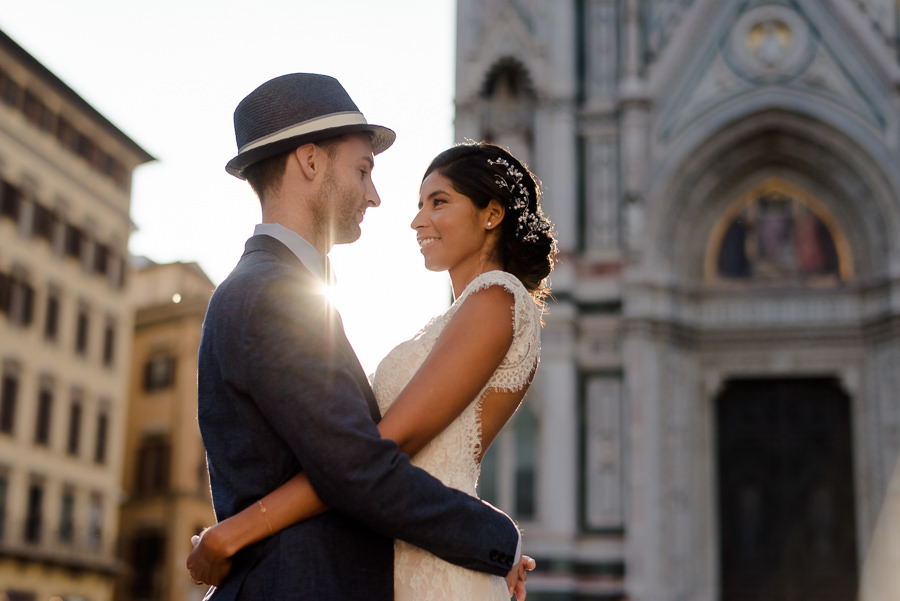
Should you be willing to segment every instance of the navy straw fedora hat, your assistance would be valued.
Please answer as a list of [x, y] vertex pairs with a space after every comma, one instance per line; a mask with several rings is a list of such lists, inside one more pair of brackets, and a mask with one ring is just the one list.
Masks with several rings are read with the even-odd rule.
[[280, 76], [261, 85], [242, 100], [234, 111], [234, 124], [238, 153], [226, 166], [226, 172], [244, 180], [243, 170], [252, 164], [311, 142], [315, 142], [353, 132], [370, 132], [375, 155], [385, 150], [394, 142], [396, 135], [391, 129], [368, 123], [348, 94], [335, 78], [321, 74], [296, 73]]

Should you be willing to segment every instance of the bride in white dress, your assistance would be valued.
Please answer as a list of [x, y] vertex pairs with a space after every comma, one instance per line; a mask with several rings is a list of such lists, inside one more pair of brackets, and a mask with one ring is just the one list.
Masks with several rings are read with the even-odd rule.
[[[542, 301], [557, 249], [550, 222], [541, 212], [539, 185], [531, 172], [505, 149], [483, 142], [456, 145], [436, 157], [427, 170], [420, 189], [419, 211], [412, 223], [428, 270], [449, 272], [455, 302], [412, 338], [393, 349], [377, 367], [372, 384], [383, 418], [378, 427], [383, 437], [394, 439], [414, 463], [452, 487], [475, 496], [482, 455], [521, 403], [539, 362]], [[276, 531], [326, 510], [302, 473], [262, 499], [264, 522], [256, 504], [207, 530], [189, 557], [192, 577], [207, 584], [218, 584], [226, 576], [234, 552]], [[503, 578], [461, 568], [402, 541], [395, 541], [395, 600], [400, 601], [464, 600], [469, 601], [508, 601], [513, 585]], [[520, 571], [518, 592], [524, 593], [524, 570]]]

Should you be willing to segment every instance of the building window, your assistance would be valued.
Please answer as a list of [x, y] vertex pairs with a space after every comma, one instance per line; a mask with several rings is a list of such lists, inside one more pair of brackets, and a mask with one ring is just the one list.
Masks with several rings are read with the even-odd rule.
[[102, 358], [104, 366], [109, 367], [113, 365], [115, 348], [115, 337], [116, 331], [115, 324], [110, 318], [107, 322], [104, 329], [103, 348], [103, 354]]
[[537, 519], [536, 494], [536, 473], [537, 463], [538, 425], [536, 416], [527, 405], [523, 405], [493, 443], [483, 457], [478, 485], [479, 496], [494, 505], [513, 508], [513, 517], [518, 520], [529, 521]]
[[35, 290], [21, 275], [20, 277], [12, 276], [10, 279], [11, 284], [10, 313], [10, 321], [18, 324], [22, 326], [28, 326], [33, 322]]
[[164, 567], [165, 539], [162, 533], [155, 531], [146, 531], [138, 533], [134, 541], [132, 551], [132, 566], [134, 566], [134, 572], [131, 584], [131, 597], [137, 601], [157, 599], [160, 593], [159, 587], [162, 580], [162, 571]]
[[13, 79], [6, 74], [0, 80], [0, 98], [7, 105], [17, 108], [21, 106], [21, 100], [23, 88]]
[[500, 506], [500, 496], [498, 488], [499, 456], [500, 454], [499, 447], [502, 441], [502, 431], [498, 437], [484, 455], [481, 462], [481, 472], [477, 483], [478, 489], [478, 496], [484, 500], [496, 506]]
[[74, 540], [74, 519], [75, 497], [73, 490], [70, 488], [66, 488], [63, 493], [60, 509], [59, 539], [61, 542], [70, 543]]
[[103, 508], [102, 496], [96, 493], [91, 495], [88, 517], [87, 546], [92, 549], [98, 549], [102, 546], [103, 538], [103, 530], [102, 526]]
[[75, 351], [80, 355], [86, 355], [88, 347], [89, 319], [89, 312], [86, 306], [79, 306], [76, 322]]
[[169, 388], [174, 385], [176, 360], [173, 356], [161, 354], [150, 358], [145, 365], [144, 370], [144, 390], [148, 392], [152, 392]]
[[22, 198], [22, 193], [21, 189], [7, 181], [3, 181], [0, 185], [0, 217], [6, 217], [15, 222], [18, 222], [21, 210]]
[[64, 117], [60, 116], [57, 122], [57, 128], [56, 135], [61, 144], [67, 148], [69, 148], [71, 144], [71, 140], [75, 138], [77, 132], [69, 120]]
[[30, 90], [26, 90], [25, 95], [25, 99], [24, 112], [27, 119], [33, 124], [41, 128], [45, 127], [47, 108], [39, 97], [35, 93]]
[[64, 251], [66, 256], [79, 260], [81, 259], [83, 247], [84, 235], [81, 229], [72, 224], [66, 224], [65, 228], [64, 245]]
[[70, 406], [69, 419], [69, 427], [67, 441], [67, 454], [75, 456], [79, 454], [82, 412], [81, 392], [77, 390], [73, 392], [73, 399]]
[[24, 538], [26, 542], [35, 544], [40, 542], [42, 533], [43, 519], [43, 484], [34, 481], [29, 487], [26, 514]]
[[52, 412], [53, 394], [50, 384], [42, 384], [38, 396], [38, 401], [35, 428], [34, 442], [39, 445], [48, 446], [50, 442], [51, 418]]
[[9, 369], [5, 369], [2, 378], [2, 387], [0, 387], [0, 432], [5, 434], [12, 435], [14, 431], [19, 380], [18, 374]]
[[138, 451], [137, 459], [138, 463], [136, 471], [135, 492], [140, 495], [158, 494], [167, 492], [169, 487], [169, 470], [171, 447], [166, 437], [158, 435], [152, 435], [144, 438]]
[[96, 142], [76, 129], [69, 120], [51, 110], [35, 92], [27, 90], [6, 73], [0, 72], [0, 101], [20, 111], [27, 120], [42, 130], [50, 133], [56, 137], [63, 147], [85, 158], [91, 167], [113, 179], [121, 188], [126, 189], [130, 186], [128, 170], [108, 153], [98, 146]]
[[0, 312], [6, 313], [11, 323], [23, 326], [30, 325], [33, 320], [33, 310], [35, 293], [34, 289], [27, 281], [23, 273], [17, 272], [7, 276], [0, 274]]
[[49, 287], [47, 297], [45, 318], [44, 327], [44, 336], [45, 340], [51, 341], [55, 342], [58, 338], [60, 307], [60, 295], [59, 291]]
[[109, 247], [98, 242], [94, 246], [94, 272], [101, 275], [107, 275], [109, 268]]
[[96, 146], [92, 139], [85, 135], [81, 135], [78, 141], [78, 145], [76, 151], [79, 155], [88, 161], [91, 165], [95, 165], [94, 155], [95, 157]]
[[50, 209], [38, 203], [34, 203], [34, 211], [32, 227], [32, 232], [35, 237], [46, 240], [52, 246], [54, 239], [54, 233], [57, 220], [55, 213]]
[[515, 415], [513, 425], [515, 432], [516, 461], [515, 480], [515, 514], [517, 519], [526, 520], [534, 520], [536, 516], [536, 506], [535, 502], [536, 486], [537, 450], [538, 425], [536, 417], [530, 407], [524, 405]]
[[94, 462], [98, 464], [105, 464], [106, 456], [108, 429], [108, 414], [104, 411], [100, 412], [97, 419], [96, 438], [95, 443]]

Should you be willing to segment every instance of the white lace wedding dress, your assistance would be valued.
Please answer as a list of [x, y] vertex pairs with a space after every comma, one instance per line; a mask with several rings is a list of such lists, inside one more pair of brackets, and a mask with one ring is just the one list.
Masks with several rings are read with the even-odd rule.
[[[514, 338], [508, 353], [485, 387], [463, 413], [414, 457], [412, 463], [426, 470], [447, 485], [475, 496], [477, 481], [480, 473], [481, 429], [480, 417], [483, 398], [487, 390], [516, 391], [525, 387], [539, 358], [540, 348], [540, 311], [530, 295], [518, 279], [506, 272], [490, 271], [476, 277], [445, 312], [428, 323], [416, 336], [393, 349], [378, 366], [373, 379], [373, 386], [382, 414], [386, 411], [419, 368], [447, 324], [461, 305], [474, 292], [493, 286], [502, 286], [512, 293], [515, 299], [513, 314]], [[403, 541], [395, 541], [395, 601], [509, 601], [509, 595], [503, 578], [460, 568]]]

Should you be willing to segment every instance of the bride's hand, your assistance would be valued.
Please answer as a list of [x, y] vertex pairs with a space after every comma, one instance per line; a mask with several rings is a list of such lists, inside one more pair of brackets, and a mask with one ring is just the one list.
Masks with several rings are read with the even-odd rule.
[[230, 572], [232, 560], [224, 551], [224, 541], [217, 535], [216, 526], [205, 529], [200, 535], [192, 537], [193, 549], [188, 556], [186, 566], [195, 584], [204, 584], [218, 586]]
[[514, 595], [518, 601], [525, 601], [526, 597], [526, 588], [527, 572], [535, 569], [536, 563], [534, 559], [528, 556], [523, 555], [519, 563], [514, 566], [507, 576], [506, 579], [510, 597]]

